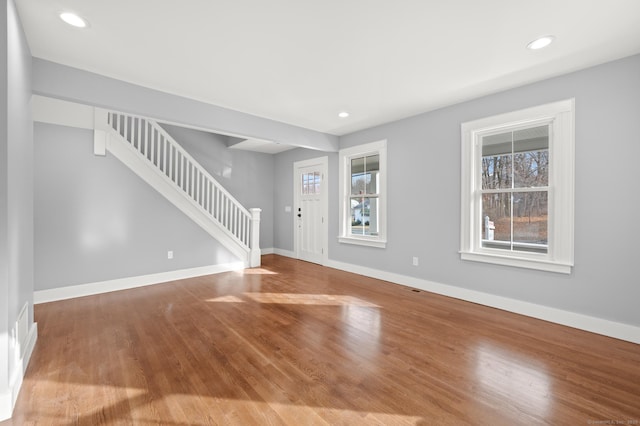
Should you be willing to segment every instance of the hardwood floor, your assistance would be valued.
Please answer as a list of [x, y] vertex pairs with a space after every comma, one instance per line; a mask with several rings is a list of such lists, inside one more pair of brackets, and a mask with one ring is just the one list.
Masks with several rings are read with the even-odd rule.
[[12, 419], [0, 425], [94, 425], [98, 424], [183, 425], [231, 424], [243, 425], [394, 424], [428, 425], [441, 424], [640, 424], [640, 345], [629, 343], [397, 285], [278, 256], [264, 256], [262, 269], [221, 274], [34, 306], [40, 334]]

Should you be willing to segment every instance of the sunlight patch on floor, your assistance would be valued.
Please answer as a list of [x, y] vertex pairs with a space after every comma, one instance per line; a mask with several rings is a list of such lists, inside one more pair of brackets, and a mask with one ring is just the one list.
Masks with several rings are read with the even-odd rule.
[[[129, 407], [129, 402], [144, 398], [147, 393], [146, 389], [100, 384], [89, 384], [60, 382], [41, 379], [26, 379], [23, 385], [25, 388], [33, 386], [28, 382], [33, 382], [37, 388], [37, 393], [41, 395], [48, 395], [47, 399], [42, 397], [37, 409], [37, 416], [38, 424], [55, 425], [66, 425], [71, 423], [88, 424], [101, 412], [108, 410], [116, 410], [121, 413], [122, 407]], [[94, 411], [77, 412], [74, 407], [86, 407], [88, 406], [96, 407]], [[68, 406], [68, 417], [60, 417], [60, 405]]]
[[350, 304], [343, 307], [342, 314], [343, 319], [350, 325], [354, 327], [378, 337], [380, 336], [381, 316], [379, 308], [374, 305], [360, 305]]
[[247, 268], [249, 269], [244, 269], [237, 272], [243, 275], [278, 275], [278, 273], [262, 268]]
[[342, 344], [346, 348], [362, 357], [370, 359], [380, 354], [381, 314], [380, 309], [371, 307], [347, 305], [342, 307], [342, 318], [348, 326], [342, 329], [343, 337]]
[[[381, 413], [344, 408], [326, 408], [317, 406], [259, 400], [227, 398], [193, 393], [174, 393], [151, 396], [143, 389], [117, 386], [74, 383], [62, 383], [45, 380], [35, 380], [38, 384], [38, 393], [52, 395], [38, 407], [37, 414], [32, 413], [40, 423], [54, 425], [107, 423], [112, 424], [128, 424], [132, 422], [139, 425], [166, 424], [183, 424], [184, 419], [190, 418], [189, 425], [206, 425], [212, 421], [228, 424], [250, 424], [258, 420], [278, 424], [324, 424], [339, 421], [348, 424], [380, 424], [419, 425], [424, 421], [423, 417], [400, 414]], [[65, 416], [60, 416], [59, 404], [63, 404], [69, 407]], [[77, 407], [94, 407], [86, 411], [77, 411]], [[349, 404], [343, 402], [338, 405]]]
[[259, 303], [278, 304], [294, 304], [311, 305], [334, 306], [352, 306], [379, 307], [379, 306], [356, 297], [344, 295], [308, 294], [284, 293], [244, 293], [246, 296]]
[[297, 404], [288, 404], [280, 402], [271, 402], [199, 396], [180, 394], [172, 394], [164, 397], [163, 402], [170, 407], [188, 407], [196, 402], [193, 398], [197, 398], [197, 403], [209, 407], [209, 418], [215, 421], [223, 421], [227, 424], [247, 424], [254, 422], [257, 418], [266, 423], [294, 425], [305, 424], [334, 424], [338, 422], [344, 424], [414, 425], [423, 424], [424, 418], [420, 416], [370, 412], [339, 408], [327, 408]]
[[224, 303], [244, 303], [244, 301], [238, 297], [233, 295], [225, 295], [227, 296], [222, 296], [215, 298], [205, 300], [208, 302], [214, 302], [219, 303], [217, 302]]
[[497, 401], [509, 401], [513, 406], [520, 407], [523, 411], [536, 412], [543, 416], [551, 413], [552, 394], [552, 379], [543, 366], [536, 367], [540, 360], [528, 359], [523, 359], [521, 355], [496, 346], [483, 343], [476, 348], [476, 364], [475, 373], [481, 387], [487, 392], [495, 395]]

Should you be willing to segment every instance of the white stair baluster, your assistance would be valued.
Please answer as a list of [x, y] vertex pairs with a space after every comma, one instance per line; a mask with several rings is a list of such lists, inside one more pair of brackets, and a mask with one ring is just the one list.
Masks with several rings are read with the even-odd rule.
[[124, 135], [123, 135], [125, 139], [126, 140], [128, 141], [129, 140], [128, 133], [128, 117], [124, 117]]
[[166, 175], [167, 173], [167, 150], [168, 140], [163, 137], [162, 142], [163, 140], [162, 149], [162, 158], [163, 156], [162, 163], [162, 170]]
[[174, 182], [175, 182], [173, 174], [173, 148], [169, 143], [168, 146], [169, 151], [168, 158], [169, 165], [168, 172], [168, 177]]

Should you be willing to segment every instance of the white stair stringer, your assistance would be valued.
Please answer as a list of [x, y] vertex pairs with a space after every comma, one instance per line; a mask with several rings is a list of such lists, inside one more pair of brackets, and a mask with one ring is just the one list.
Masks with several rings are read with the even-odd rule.
[[105, 149], [113, 155], [225, 247], [244, 262], [247, 267], [260, 266], [259, 231], [260, 209], [247, 210], [242, 206], [160, 126], [152, 120], [116, 113], [111, 113], [96, 109], [95, 121], [96, 135], [96, 153], [103, 153]]

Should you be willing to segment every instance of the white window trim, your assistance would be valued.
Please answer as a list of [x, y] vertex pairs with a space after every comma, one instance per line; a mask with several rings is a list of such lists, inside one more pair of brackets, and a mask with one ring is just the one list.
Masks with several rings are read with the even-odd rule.
[[[387, 205], [386, 201], [387, 195], [387, 140], [378, 141], [343, 149], [339, 151], [339, 187], [340, 209], [339, 235], [338, 240], [341, 243], [360, 245], [381, 248], [385, 248], [387, 241]], [[377, 236], [360, 236], [350, 235], [350, 205], [347, 201], [351, 190], [350, 168], [351, 158], [379, 154], [379, 164], [380, 176], [378, 192], [379, 214], [379, 232]]]
[[[562, 273], [570, 273], [574, 264], [574, 187], [575, 151], [574, 118], [575, 99], [571, 99], [557, 102], [485, 118], [461, 124], [462, 142], [461, 183], [461, 218], [460, 251], [461, 259], [510, 266]], [[481, 247], [481, 227], [480, 220], [481, 199], [479, 188], [481, 183], [479, 170], [481, 158], [480, 138], [490, 132], [535, 124], [542, 122], [551, 123], [549, 185], [549, 206], [548, 239], [549, 248], [546, 254], [518, 252], [508, 252], [497, 249]]]

